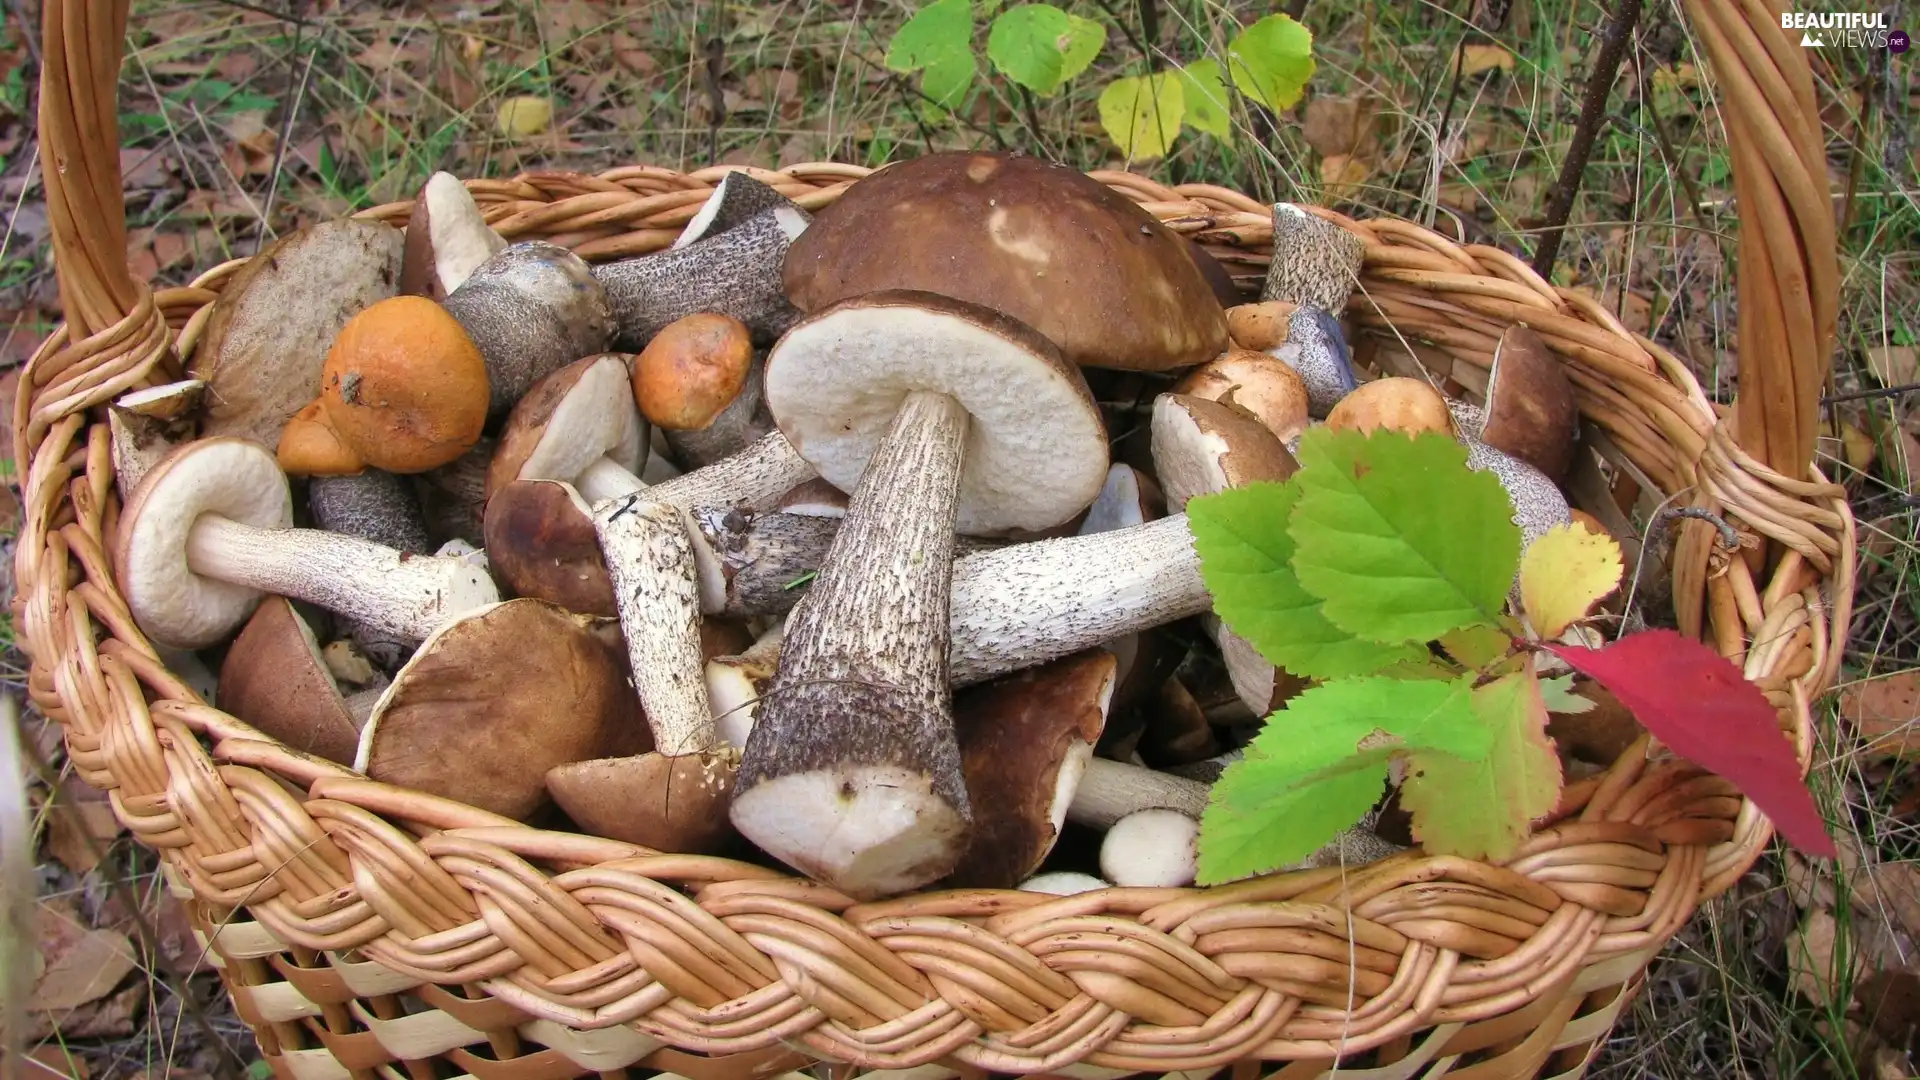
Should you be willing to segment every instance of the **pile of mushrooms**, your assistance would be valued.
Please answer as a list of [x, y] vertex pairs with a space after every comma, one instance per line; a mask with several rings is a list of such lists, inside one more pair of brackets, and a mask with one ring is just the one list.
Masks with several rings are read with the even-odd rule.
[[[1184, 512], [1192, 497], [1292, 475], [1299, 436], [1311, 425], [1447, 432], [1508, 488], [1527, 538], [1571, 517], [1560, 487], [1574, 458], [1576, 411], [1561, 364], [1535, 333], [1517, 326], [1500, 341], [1484, 403], [1449, 398], [1424, 381], [1357, 368], [1341, 321], [1363, 258], [1357, 238], [1296, 206], [1275, 206], [1276, 250], [1258, 301], [1243, 297], [1219, 263], [1124, 196], [1075, 170], [1005, 153], [940, 153], [883, 168], [815, 214], [744, 171], [729, 173], [671, 249], [590, 265], [561, 246], [501, 236], [464, 185], [445, 173], [428, 180], [404, 229], [368, 220], [321, 223], [283, 238], [231, 279], [191, 349], [185, 381], [135, 389], [108, 409], [121, 509], [109, 552], [134, 626], [213, 703], [287, 746], [385, 782], [446, 797], [546, 828], [572, 828], [647, 848], [784, 865], [861, 900], [933, 886], [1075, 890], [1190, 884], [1208, 787], [1275, 709], [1304, 687], [1213, 616]], [[1301, 864], [1366, 863], [1409, 842], [1382, 813]]]

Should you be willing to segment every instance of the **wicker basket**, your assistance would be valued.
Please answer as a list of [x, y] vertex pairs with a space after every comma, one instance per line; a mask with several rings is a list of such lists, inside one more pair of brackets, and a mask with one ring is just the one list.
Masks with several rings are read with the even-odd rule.
[[[127, 2], [46, 0], [40, 128], [44, 174], [66, 319], [24, 370], [13, 422], [25, 507], [13, 604], [36, 704], [63, 725], [71, 761], [142, 843], [159, 852], [266, 1059], [287, 1080], [468, 1075], [493, 1080], [666, 1073], [726, 1080], [825, 1066], [836, 1080], [869, 1070], [913, 1070], [915, 1078], [1008, 1073], [1282, 1076], [1518, 1078], [1579, 1075], [1660, 949], [1697, 908], [1744, 873], [1772, 837], [1769, 823], [1723, 781], [1637, 744], [1606, 773], [1570, 787], [1560, 809], [1505, 866], [1405, 853], [1353, 872], [1316, 869], [1207, 890], [1113, 889], [1061, 899], [1019, 892], [925, 894], [858, 906], [826, 888], [753, 866], [525, 827], [455, 803], [387, 786], [285, 748], [199, 700], [134, 627], [102, 551], [118, 511], [102, 407], [116, 395], [175, 377], [237, 261], [212, 268], [190, 286], [152, 292], [128, 276], [114, 103]], [[1688, 17], [1712, 64], [1733, 149], [1739, 207], [1740, 409], [1714, 407], [1676, 356], [1620, 324], [1592, 295], [1546, 284], [1510, 253], [1455, 242], [1405, 220], [1330, 217], [1366, 240], [1365, 274], [1348, 316], [1376, 366], [1420, 364], [1469, 388], [1483, 384], [1492, 346], [1505, 325], [1524, 317], [1567, 363], [1594, 446], [1639, 490], [1638, 508], [1703, 506], [1733, 522], [1745, 542], [1734, 552], [1704, 520], [1679, 520], [1672, 585], [1681, 630], [1714, 643], [1775, 701], [1805, 763], [1811, 754], [1809, 705], [1833, 680], [1849, 622], [1855, 539], [1843, 492], [1812, 467], [1815, 418], [1837, 318], [1835, 227], [1807, 57], [1762, 0], [1687, 0]], [[541, 173], [468, 185], [504, 236], [545, 236], [596, 259], [665, 248], [723, 173], [632, 166], [595, 176]], [[1168, 188], [1127, 173], [1098, 174], [1246, 276], [1260, 273], [1272, 230], [1267, 206], [1207, 184]], [[755, 174], [810, 209], [828, 204], [868, 170], [821, 163]], [[1626, 521], [1615, 493], [1588, 468], [1574, 500], [1606, 521]], [[410, 205], [394, 203], [361, 214], [404, 226]]]

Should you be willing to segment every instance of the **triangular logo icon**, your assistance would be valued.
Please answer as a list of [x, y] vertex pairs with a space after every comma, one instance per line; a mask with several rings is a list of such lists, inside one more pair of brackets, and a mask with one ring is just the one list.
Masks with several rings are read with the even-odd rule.
[[1803, 35], [1801, 43], [1802, 47], [1824, 47], [1823, 41], [1813, 35], [1809, 32], [1803, 31]]

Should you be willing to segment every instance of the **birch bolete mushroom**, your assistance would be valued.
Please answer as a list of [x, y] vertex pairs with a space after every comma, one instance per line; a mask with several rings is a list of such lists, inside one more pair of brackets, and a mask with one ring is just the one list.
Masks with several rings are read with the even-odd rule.
[[[418, 473], [447, 464], [464, 455], [481, 438], [489, 391], [488, 369], [472, 338], [441, 306], [419, 296], [396, 296], [372, 305], [352, 318], [335, 339], [322, 368], [316, 409], [304, 409], [286, 428], [278, 445], [280, 465], [290, 474], [342, 475], [367, 467], [403, 474]], [[313, 452], [330, 435], [333, 448], [320, 455]]]
[[291, 748], [347, 766], [353, 763], [361, 729], [381, 691], [377, 689], [350, 697], [343, 694], [309, 624], [285, 597], [267, 596], [230, 645], [219, 672], [222, 709]]
[[484, 539], [492, 571], [501, 584], [515, 596], [544, 599], [573, 612], [610, 618], [617, 616], [613, 587], [592, 521], [592, 510], [575, 489], [561, 480], [515, 480], [498, 490], [486, 504]]
[[403, 294], [419, 295], [441, 303], [461, 286], [477, 268], [505, 248], [508, 242], [487, 224], [483, 214], [467, 187], [449, 172], [438, 171], [429, 178], [415, 202], [406, 231], [399, 288]]
[[477, 266], [441, 303], [466, 331], [483, 357], [492, 393], [486, 411], [487, 428], [494, 431], [536, 381], [576, 359], [608, 350], [615, 330], [610, 299], [586, 262], [566, 249], [543, 241], [523, 241], [505, 247]]
[[1263, 351], [1287, 364], [1300, 374], [1308, 392], [1309, 414], [1315, 418], [1324, 418], [1343, 397], [1357, 388], [1358, 382], [1352, 364], [1351, 352], [1338, 320], [1325, 311], [1308, 305], [1295, 310], [1288, 318], [1287, 337], [1281, 344]]
[[1291, 316], [1299, 309], [1297, 304], [1281, 300], [1269, 300], [1236, 305], [1227, 309], [1226, 318], [1231, 346], [1240, 349], [1263, 352], [1276, 348], [1285, 343], [1289, 332]]
[[1056, 345], [1065, 359], [1080, 366], [1160, 371], [1187, 367], [1221, 354], [1228, 342], [1223, 306], [1182, 239], [1136, 203], [1079, 170], [1026, 156], [978, 151], [933, 153], [893, 164], [851, 185], [794, 244], [784, 270], [787, 292], [801, 310], [814, 313], [854, 296], [886, 289], [924, 290], [999, 311], [1025, 324]]
[[[799, 315], [782, 286], [781, 271], [792, 243], [809, 228], [809, 214], [785, 199], [781, 204], [760, 211], [731, 228], [708, 233], [686, 246], [598, 264], [591, 271], [604, 288], [616, 323], [615, 347], [635, 353], [671, 323], [696, 313], [715, 313], [730, 316], [748, 327], [756, 344], [766, 345], [783, 333]], [[717, 190], [710, 202], [723, 196]]]
[[1460, 434], [1445, 395], [1421, 379], [1403, 376], [1390, 376], [1368, 382], [1345, 397], [1326, 415], [1327, 428], [1359, 431], [1368, 435], [1383, 428], [1410, 436], [1428, 432], [1456, 437]]
[[713, 193], [670, 246], [670, 250], [677, 250], [740, 226], [767, 211], [782, 207], [797, 208], [797, 204], [767, 184], [740, 170], [726, 172]]
[[643, 488], [637, 474], [649, 450], [647, 426], [631, 396], [628, 365], [620, 354], [604, 353], [577, 359], [538, 379], [513, 407], [504, 426], [487, 477], [487, 500], [509, 483], [521, 479], [555, 479], [570, 483], [589, 504]]
[[[360, 538], [406, 554], [426, 555], [434, 549], [421, 508], [410, 485], [394, 474], [370, 468], [348, 476], [315, 476], [308, 482], [308, 504], [315, 523], [327, 532]], [[344, 628], [369, 658], [386, 671], [399, 667], [411, 650], [413, 644], [349, 618]]]
[[111, 450], [116, 485], [123, 503], [157, 461], [195, 435], [207, 385], [202, 379], [187, 379], [127, 393], [114, 401], [108, 410]]
[[1210, 400], [1166, 392], [1155, 399], [1151, 425], [1151, 442], [1156, 471], [1170, 511], [1181, 512], [1192, 497], [1264, 481], [1285, 481], [1299, 466], [1280, 439], [1249, 413]]
[[946, 882], [951, 887], [1010, 888], [1036, 871], [1052, 850], [1067, 816], [1067, 809], [1102, 732], [1115, 686], [1117, 667], [1113, 654], [1091, 649], [1044, 666], [1028, 669], [955, 695], [954, 710], [966, 782], [975, 817], [971, 840]]
[[208, 384], [208, 403], [200, 434], [210, 437], [240, 436], [274, 449], [288, 421], [315, 397], [328, 351], [349, 321], [371, 306], [396, 294], [403, 256], [403, 232], [385, 223], [345, 218], [306, 226], [266, 246], [225, 282], [187, 368], [187, 374]]
[[288, 483], [270, 451], [248, 439], [206, 438], [179, 447], [152, 469], [121, 514], [115, 549], [115, 578], [136, 622], [148, 636], [179, 649], [210, 646], [245, 620], [267, 593], [309, 602], [409, 641], [421, 641], [454, 615], [498, 599], [497, 589], [485, 570], [466, 559], [411, 555], [367, 541], [311, 529], [295, 529]]
[[1101, 871], [1105, 879], [1120, 887], [1184, 887], [1192, 884], [1197, 872], [1197, 848], [1199, 825], [1197, 818], [1172, 809], [1148, 808], [1124, 816], [1111, 826], [1102, 841], [1099, 857]]
[[615, 653], [592, 627], [595, 621], [536, 599], [515, 599], [477, 607], [437, 628], [420, 646], [376, 704], [361, 733], [353, 768], [379, 781], [449, 798], [517, 820], [526, 820], [549, 800], [544, 777], [556, 764], [597, 758], [632, 741], [639, 720], [634, 699]]
[[1507, 328], [1495, 348], [1480, 430], [1466, 432], [1490, 447], [1527, 463], [1556, 484], [1564, 480], [1572, 463], [1580, 417], [1569, 378], [1540, 335], [1522, 324]]
[[1060, 896], [1068, 896], [1111, 887], [1110, 883], [1087, 874], [1070, 871], [1055, 871], [1034, 876], [1018, 886], [1020, 891], [1037, 892]]
[[964, 851], [972, 817], [953, 729], [948, 683], [949, 597], [954, 533], [989, 535], [1057, 526], [1090, 505], [1109, 465], [1105, 432], [1086, 381], [1046, 338], [1000, 312], [926, 293], [884, 291], [844, 300], [797, 323], [768, 354], [765, 383], [770, 411], [796, 451], [826, 479], [853, 494], [829, 554], [788, 623], [779, 668], [742, 759], [731, 819], [742, 834], [782, 862], [854, 895], [870, 897], [911, 889], [947, 874]]
[[1272, 206], [1273, 254], [1261, 295], [1261, 301], [1285, 301], [1335, 316], [1344, 311], [1358, 278], [1365, 254], [1365, 244], [1357, 234], [1294, 203], [1277, 203]]
[[1292, 366], [1266, 353], [1236, 348], [1198, 367], [1173, 386], [1170, 392], [1234, 406], [1251, 415], [1283, 442], [1301, 433], [1310, 422], [1308, 396], [1304, 380]]

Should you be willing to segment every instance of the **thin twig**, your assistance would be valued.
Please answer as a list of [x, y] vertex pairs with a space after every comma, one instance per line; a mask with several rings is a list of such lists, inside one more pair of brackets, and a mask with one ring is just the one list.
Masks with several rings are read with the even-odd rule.
[[1641, 10], [1641, 0], [1621, 0], [1610, 17], [1586, 87], [1582, 109], [1567, 157], [1551, 194], [1545, 227], [1532, 266], [1541, 279], [1550, 279], [1579, 188], [1603, 119], [1611, 90]]
[[1111, 19], [1142, 59], [1148, 63], [1150, 70], [1156, 61], [1153, 53], [1142, 37], [1136, 34], [1130, 23], [1119, 14], [1112, 4], [1111, 0], [1094, 0], [1095, 4]]
[[1891, 397], [1920, 389], [1920, 382], [1914, 382], [1873, 389], [1840, 393], [1823, 397], [1819, 400], [1821, 405], [1883, 397]]
[[[306, 93], [319, 46], [317, 41], [313, 48], [308, 51], [300, 80], [294, 98], [288, 109], [277, 141], [269, 186], [265, 196], [260, 221], [261, 227], [256, 252], [267, 245], [273, 231], [270, 220], [276, 200], [287, 149], [298, 114]], [[304, 28], [297, 24], [295, 31], [295, 47], [297, 47]]]

